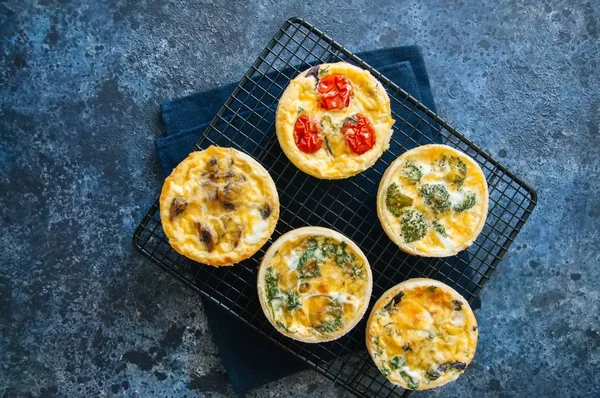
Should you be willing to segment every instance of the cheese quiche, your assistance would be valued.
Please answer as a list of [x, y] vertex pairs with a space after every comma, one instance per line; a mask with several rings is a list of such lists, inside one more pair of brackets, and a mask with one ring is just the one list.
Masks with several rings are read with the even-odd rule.
[[160, 198], [160, 213], [162, 226], [171, 246], [179, 253], [198, 262], [214, 266], [232, 265], [253, 255], [264, 245], [273, 232], [279, 216], [279, 199], [275, 185], [269, 173], [253, 158], [235, 149], [212, 146], [205, 150], [192, 153], [176, 167], [164, 183]]
[[281, 333], [295, 340], [310, 343], [322, 342], [335, 340], [349, 331], [360, 321], [367, 309], [372, 287], [372, 276], [370, 267], [366, 257], [356, 244], [343, 235], [335, 231], [320, 227], [303, 227], [284, 234], [268, 249], [260, 266], [257, 283], [259, 299], [265, 315], [273, 326]]
[[340, 179], [349, 177], [359, 173], [372, 166], [389, 146], [394, 121], [391, 116], [390, 99], [381, 84], [367, 71], [344, 62], [315, 65], [300, 74], [289, 83], [279, 102], [276, 115], [276, 131], [279, 142], [284, 152], [293, 164], [306, 173], [320, 179]]
[[453, 289], [443, 283], [430, 279], [419, 278], [408, 280], [386, 291], [374, 306], [367, 323], [366, 344], [372, 359], [381, 372], [393, 383], [406, 389], [417, 390], [425, 390], [440, 386], [457, 379], [471, 362], [475, 354], [478, 338], [478, 329], [476, 319], [467, 301]]
[[377, 196], [377, 213], [385, 232], [402, 250], [410, 254], [428, 257], [442, 257], [454, 255], [470, 246], [475, 240], [484, 226], [488, 210], [488, 189], [486, 179], [479, 165], [471, 158], [465, 154], [445, 145], [424, 145], [408, 151], [392, 162], [384, 174], [380, 183]]

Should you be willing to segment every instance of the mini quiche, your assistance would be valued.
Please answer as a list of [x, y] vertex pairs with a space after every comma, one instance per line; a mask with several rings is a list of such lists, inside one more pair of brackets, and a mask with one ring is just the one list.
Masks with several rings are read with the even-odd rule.
[[367, 323], [366, 344], [371, 357], [381, 372], [393, 383], [406, 389], [417, 390], [425, 390], [440, 386], [457, 379], [473, 359], [478, 341], [478, 329], [476, 319], [467, 301], [453, 289], [442, 283], [432, 279], [418, 278], [408, 280], [386, 291], [374, 306]]
[[391, 116], [390, 99], [381, 84], [367, 71], [349, 64], [341, 62], [337, 63], [317, 65], [303, 72], [291, 81], [280, 99], [276, 116], [276, 131], [279, 142], [284, 152], [293, 164], [306, 173], [320, 179], [340, 179], [350, 177], [363, 171], [372, 166], [389, 146], [394, 121]]
[[179, 253], [198, 262], [214, 266], [232, 265], [253, 255], [264, 245], [273, 232], [279, 216], [279, 200], [275, 184], [267, 171], [253, 158], [235, 149], [211, 146], [205, 150], [192, 153], [176, 167], [164, 183], [160, 199], [160, 213], [162, 226], [171, 246]]
[[385, 232], [402, 250], [410, 254], [428, 257], [442, 257], [454, 255], [470, 246], [481, 232], [486, 220], [488, 208], [488, 189], [486, 179], [479, 165], [468, 156], [446, 145], [425, 145], [405, 152], [388, 167], [381, 180], [377, 196], [377, 213]]
[[360, 321], [367, 309], [372, 288], [372, 276], [370, 267], [366, 257], [356, 244], [338, 232], [323, 227], [303, 227], [284, 234], [269, 248], [260, 266], [257, 283], [258, 293], [261, 306], [270, 323], [282, 334], [296, 340], [309, 343], [315, 343], [335, 340], [349, 331]]

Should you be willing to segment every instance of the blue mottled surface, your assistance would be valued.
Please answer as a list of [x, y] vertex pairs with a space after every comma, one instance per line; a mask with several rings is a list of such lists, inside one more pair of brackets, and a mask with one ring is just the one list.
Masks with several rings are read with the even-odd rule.
[[[474, 363], [457, 382], [422, 396], [600, 396], [600, 222], [600, 64], [600, 4], [596, 2], [547, 1], [407, 1], [397, 5], [366, 6], [371, 2], [311, 1], [161, 1], [81, 2], [41, 0], [0, 2], [0, 396], [232, 396], [198, 298], [135, 252], [130, 242], [131, 234], [161, 185], [152, 139], [160, 135], [158, 102], [238, 80], [287, 16], [304, 16], [354, 51], [414, 43], [422, 46], [440, 114], [537, 189], [540, 199], [536, 210], [484, 290], [479, 312], [480, 342]], [[346, 392], [315, 372], [307, 371], [249, 392], [247, 396], [347, 396]]]

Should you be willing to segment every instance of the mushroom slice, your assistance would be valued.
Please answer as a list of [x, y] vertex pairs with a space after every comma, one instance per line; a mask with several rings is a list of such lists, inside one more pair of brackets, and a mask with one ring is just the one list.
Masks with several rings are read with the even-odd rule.
[[265, 219], [270, 218], [268, 217], [272, 214], [272, 210], [271, 207], [268, 202], [265, 202], [264, 204], [260, 206], [259, 211], [262, 218]]
[[188, 206], [188, 202], [182, 197], [175, 197], [172, 201], [170, 206], [169, 213], [169, 220], [172, 221], [179, 215], [185, 211]]
[[208, 252], [211, 252], [214, 248], [216, 244], [216, 240], [217, 238], [208, 225], [204, 225], [198, 222], [196, 224], [201, 242], [205, 244]]
[[223, 220], [224, 228], [225, 232], [224, 233], [224, 238], [229, 242], [231, 242], [232, 247], [235, 248], [239, 245], [241, 238], [243, 230], [243, 226], [237, 218], [226, 216]]
[[209, 180], [201, 182], [201, 186], [205, 194], [208, 201], [213, 201], [218, 199], [218, 189], [219, 191], [218, 185], [214, 182]]
[[237, 177], [235, 181], [228, 182], [223, 186], [218, 189], [218, 197], [221, 202], [227, 209], [231, 210], [235, 210], [235, 202], [239, 200], [242, 196], [246, 179], [243, 175]]

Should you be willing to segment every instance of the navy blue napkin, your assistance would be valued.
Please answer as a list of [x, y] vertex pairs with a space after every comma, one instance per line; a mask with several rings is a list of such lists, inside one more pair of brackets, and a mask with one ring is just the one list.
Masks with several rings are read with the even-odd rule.
[[[234, 390], [240, 392], [297, 372], [306, 369], [306, 365], [223, 310], [210, 300], [202, 298], [215, 343], [217, 346], [229, 380]], [[163, 173], [167, 176], [177, 164], [187, 156], [207, 126], [235, 88], [235, 83], [160, 104], [166, 137], [155, 139], [155, 143]], [[407, 46], [365, 52], [356, 54], [362, 59], [398, 85], [434, 112], [436, 108], [431, 91], [429, 81], [420, 47], [416, 46]]]

